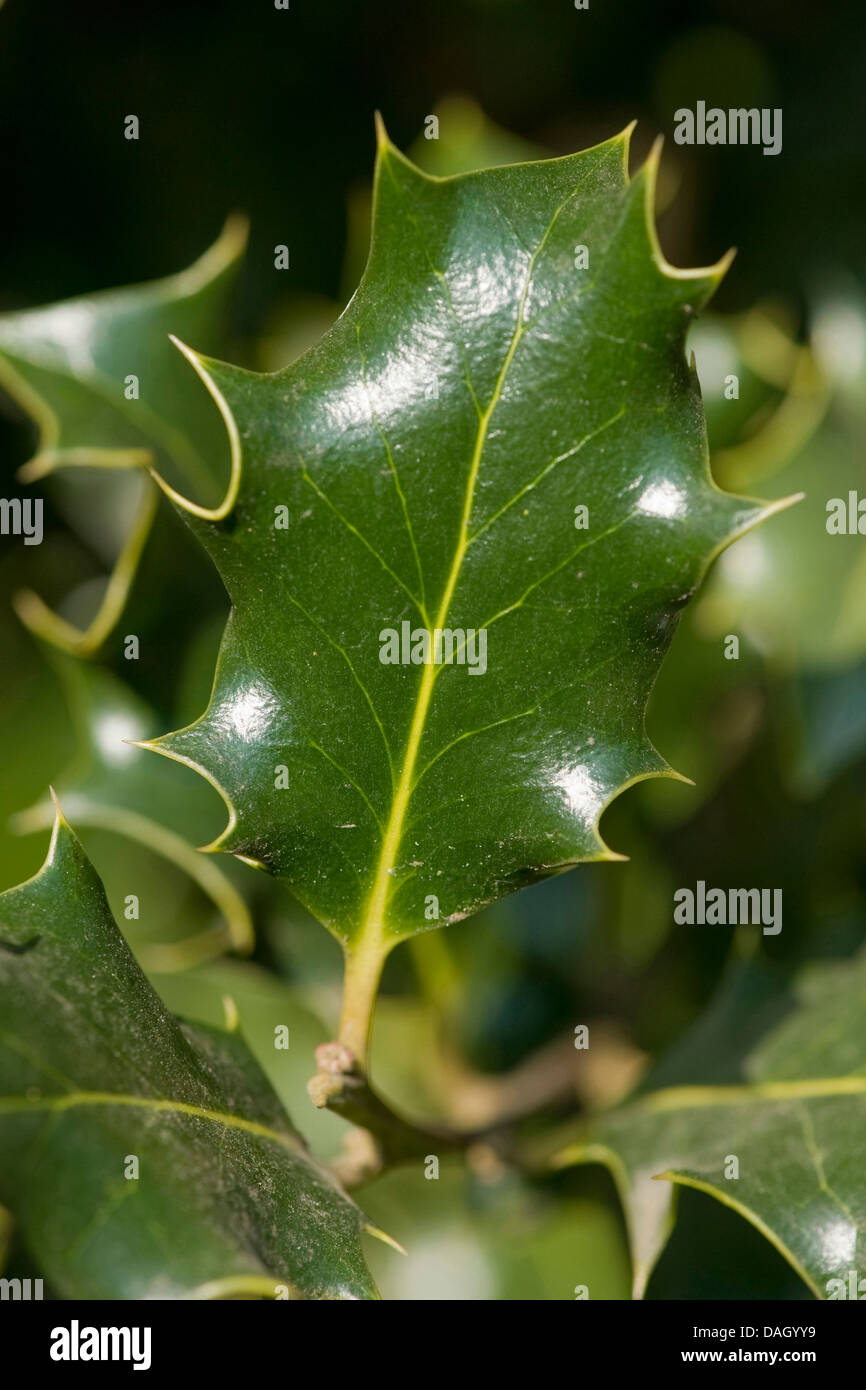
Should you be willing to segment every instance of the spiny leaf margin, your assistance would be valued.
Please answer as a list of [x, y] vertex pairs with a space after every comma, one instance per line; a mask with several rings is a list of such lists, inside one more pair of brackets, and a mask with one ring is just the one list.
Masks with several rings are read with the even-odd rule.
[[[286, 877], [296, 894], [348, 947], [355, 950], [362, 938], [382, 952], [402, 938], [436, 924], [423, 919], [416, 900], [401, 915], [390, 911], [396, 895], [412, 877], [410, 852], [404, 849], [406, 813], [414, 790], [413, 777], [422, 745], [433, 682], [425, 667], [415, 700], [399, 779], [392, 768], [390, 806], [380, 816], [360, 781], [319, 747], [342, 775], [342, 787], [363, 798], [378, 829], [375, 871], [368, 861], [354, 873], [363, 880], [364, 894], [353, 892], [349, 879], [334, 893], [324, 880], [338, 880], [337, 851], [304, 830], [297, 806], [294, 842], [283, 846], [278, 812], [269, 809], [257, 818], [248, 768], [233, 760], [231, 718], [246, 695], [263, 702], [262, 733], [265, 741], [277, 746], [291, 724], [291, 713], [266, 668], [258, 684], [244, 673], [244, 651], [254, 647], [243, 588], [251, 581], [250, 564], [244, 574], [243, 555], [232, 554], [232, 541], [255, 529], [252, 494], [275, 476], [273, 461], [252, 462], [257, 425], [266, 434], [289, 479], [287, 420], [271, 422], [257, 414], [257, 404], [279, 388], [284, 405], [293, 399], [297, 412], [303, 408], [304, 374], [317, 379], [318, 390], [328, 392], [334, 413], [340, 413], [340, 391], [348, 391], [353, 383], [340, 377], [338, 351], [354, 326], [360, 343], [360, 324], [382, 307], [383, 285], [401, 251], [400, 238], [386, 225], [382, 207], [389, 195], [395, 167], [422, 202], [434, 203], [439, 190], [473, 215], [470, 197], [459, 203], [464, 192], [480, 180], [528, 178], [543, 189], [565, 174], [579, 174], [595, 160], [610, 185], [619, 179], [623, 219], [637, 238], [655, 278], [649, 284], [659, 315], [677, 316], [676, 332], [668, 323], [663, 348], [673, 364], [678, 352], [685, 377], [682, 429], [692, 448], [691, 483], [703, 496], [704, 511], [695, 525], [695, 561], [690, 570], [688, 592], [673, 608], [692, 592], [715, 556], [736, 537], [793, 499], [769, 506], [720, 493], [711, 479], [694, 362], [685, 365], [684, 347], [689, 318], [712, 294], [730, 261], [730, 254], [708, 268], [684, 271], [671, 267], [660, 250], [653, 217], [654, 188], [659, 157], [659, 143], [634, 181], [628, 182], [627, 167], [630, 127], [618, 137], [582, 154], [447, 178], [425, 176], [392, 146], [380, 123], [374, 201], [374, 227], [369, 262], [360, 286], [346, 311], [321, 342], [285, 371], [258, 376], [185, 350], [232, 425], [233, 479], [224, 503], [211, 514], [171, 493], [219, 567], [234, 604], [224, 639], [209, 708], [193, 725], [145, 745], [194, 768], [214, 786], [226, 804], [229, 819], [224, 830], [207, 849], [228, 852]], [[643, 724], [652, 681], [651, 676], [641, 682], [639, 728], [631, 730], [632, 743], [602, 787], [595, 787], [591, 814], [580, 810], [581, 833], [558, 835], [560, 843], [548, 859], [528, 849], [524, 866], [504, 855], [476, 875], [476, 882], [449, 902], [439, 924], [462, 919], [514, 888], [585, 861], [621, 858], [604, 843], [599, 830], [600, 817], [613, 799], [636, 782], [652, 776], [679, 777], [651, 745]], [[578, 197], [579, 182], [564, 201], [529, 258], [529, 268], [504, 364], [500, 367], [484, 412], [474, 395], [479, 424], [458, 547], [449, 577], [443, 574], [444, 597], [433, 623], [423, 594], [424, 574], [392, 453], [371, 400], [369, 423], [385, 446], [389, 467], [384, 471], [395, 480], [421, 583], [420, 596], [400, 578], [398, 560], [392, 566], [357, 530], [355, 534], [406, 594], [429, 627], [441, 627], [451, 614], [450, 602], [459, 581], [475, 499], [474, 483], [488, 437], [489, 420], [500, 401], [503, 381], [525, 330], [524, 308], [534, 285], [534, 267], [558, 214]], [[309, 476], [306, 480], [349, 530], [356, 529]], [[665, 615], [663, 640], [657, 643], [659, 658], [673, 631], [675, 611]], [[482, 856], [466, 835], [462, 847], [467, 866]], [[449, 285], [427, 256], [434, 277], [439, 277], [458, 325]], [[519, 716], [515, 715], [470, 732], [484, 733]], [[391, 762], [390, 744], [381, 720], [376, 717]], [[337, 486], [350, 472], [347, 461], [342, 474], [334, 474]], [[362, 355], [361, 382], [370, 396]], [[300, 603], [300, 624], [311, 618]], [[467, 329], [488, 326], [478, 318]], [[239, 789], [249, 804], [239, 808]], [[352, 668], [346, 652], [331, 642]], [[462, 728], [454, 744], [469, 736]], [[604, 427], [583, 438], [584, 444]], [[522, 491], [536, 488], [538, 478]], [[323, 367], [333, 367], [330, 380]], [[310, 628], [323, 627], [312, 618]], [[468, 539], [475, 540], [485, 525]]]
[[[334, 1300], [377, 1298], [359, 1246], [366, 1219], [328, 1172], [315, 1161], [249, 1050], [227, 1003], [227, 1029], [185, 1023], [168, 1012], [135, 962], [110, 913], [101, 882], [55, 800], [55, 820], [46, 861], [34, 877], [0, 895], [0, 990], [4, 999], [0, 1044], [0, 1192], [17, 1219], [30, 1254], [61, 1297], [206, 1299], [243, 1296]], [[140, 1161], [134, 1177], [124, 1171], [132, 1154]]]

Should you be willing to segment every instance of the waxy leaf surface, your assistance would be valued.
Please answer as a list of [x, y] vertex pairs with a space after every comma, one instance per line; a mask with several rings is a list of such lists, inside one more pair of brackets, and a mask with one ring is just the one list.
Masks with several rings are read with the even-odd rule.
[[635, 1296], [641, 1296], [674, 1222], [676, 1184], [704, 1191], [745, 1216], [782, 1253], [817, 1297], [841, 1296], [832, 1280], [848, 1281], [849, 1270], [863, 1270], [866, 1253], [866, 1197], [862, 1180], [862, 1155], [866, 1141], [866, 1031], [862, 1022], [866, 995], [866, 955], [855, 961], [811, 966], [794, 985], [764, 967], [742, 966], [722, 987], [717, 1000], [635, 1099], [586, 1126], [583, 1135], [560, 1155], [558, 1163], [601, 1162], [610, 1168], [622, 1198], [631, 1241]]
[[[678, 616], [714, 553], [763, 514], [759, 505], [721, 494], [710, 480], [699, 390], [684, 347], [688, 325], [723, 271], [675, 272], [662, 260], [651, 221], [655, 160], [628, 181], [626, 134], [579, 155], [441, 179], [424, 176], [382, 137], [376, 171], [372, 249], [363, 282], [341, 318], [316, 347], [283, 371], [262, 376], [204, 359], [198, 368], [221, 397], [234, 445], [233, 487], [211, 518], [195, 508], [190, 522], [214, 559], [233, 601], [210, 706], [198, 723], [158, 741], [158, 750], [197, 766], [223, 790], [231, 813], [217, 847], [256, 861], [286, 879], [299, 898], [351, 948], [375, 952], [416, 931], [461, 919], [508, 892], [583, 861], [612, 857], [597, 831], [602, 810], [629, 782], [667, 769], [642, 730], [647, 696]], [[380, 658], [387, 629], [400, 633], [485, 631], [486, 663], [458, 637], [450, 664], [385, 664]]]
[[0, 896], [0, 1201], [13, 1212], [30, 1255], [62, 1298], [276, 1297], [279, 1284], [293, 1297], [321, 1299], [376, 1297], [360, 1248], [364, 1216], [311, 1156], [239, 1033], [184, 1024], [167, 1011], [135, 962], [111, 916], [101, 883], [67, 824], [58, 815], [48, 859], [36, 878]]

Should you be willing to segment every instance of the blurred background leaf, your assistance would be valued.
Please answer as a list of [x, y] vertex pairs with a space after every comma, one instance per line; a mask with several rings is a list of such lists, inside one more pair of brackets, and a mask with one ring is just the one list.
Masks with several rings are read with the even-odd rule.
[[192, 493], [203, 505], [216, 506], [225, 491], [229, 474], [227, 441], [216, 407], [168, 337], [170, 332], [216, 348], [224, 345], [229, 298], [246, 241], [246, 222], [234, 216], [211, 248], [187, 271], [150, 284], [99, 293], [0, 317], [0, 385], [38, 428], [37, 450], [17, 474], [23, 484], [47, 485], [59, 509], [88, 550], [112, 570], [107, 580], [80, 583], [77, 592], [63, 595], [62, 611], [55, 614], [32, 588], [15, 595], [16, 610], [27, 625], [62, 648], [87, 656], [98, 650], [121, 617], [157, 510], [158, 492], [144, 469], [157, 468], [174, 486]]

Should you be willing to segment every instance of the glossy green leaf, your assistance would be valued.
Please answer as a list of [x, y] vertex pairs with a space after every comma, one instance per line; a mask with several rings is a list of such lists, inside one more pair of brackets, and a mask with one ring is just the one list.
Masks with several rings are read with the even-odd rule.
[[[317, 1155], [330, 1158], [339, 1154], [346, 1131], [345, 1122], [331, 1112], [311, 1107], [307, 1089], [314, 1050], [332, 1036], [315, 1011], [319, 1002], [313, 989], [284, 981], [255, 963], [224, 958], [205, 962], [190, 969], [168, 973], [151, 972], [149, 978], [167, 1007], [184, 1018], [213, 1026], [223, 1023], [228, 998], [247, 1043], [288, 1113], [303, 1115], [304, 1134]], [[287, 1029], [286, 1048], [275, 1048], [276, 1029]]]
[[[173, 944], [152, 944], [144, 949], [143, 958], [153, 969], [179, 967], [232, 948], [245, 953], [252, 949], [254, 934], [248, 906], [225, 871], [215, 860], [198, 852], [194, 845], [206, 838], [220, 804], [202, 781], [175, 767], [160, 766], [136, 744], [154, 733], [157, 720], [144, 701], [109, 671], [57, 652], [52, 659], [65, 693], [74, 724], [77, 755], [74, 765], [54, 781], [65, 810], [78, 828], [118, 834], [149, 849], [181, 870], [211, 899], [223, 921], [198, 935]], [[13, 818], [12, 829], [24, 835], [52, 827], [55, 811], [48, 795]]]
[[[180, 334], [217, 348], [224, 342], [228, 305], [246, 240], [246, 223], [231, 218], [217, 242], [190, 268], [169, 278], [126, 289], [106, 291], [0, 317], [0, 384], [38, 425], [38, 450], [21, 472], [22, 481], [36, 482], [53, 473], [57, 503], [89, 543], [102, 550], [109, 534], [112, 552], [104, 558], [113, 570], [98, 612], [83, 633], [53, 613], [29, 590], [19, 598], [19, 612], [28, 625], [63, 647], [81, 652], [96, 650], [120, 615], [153, 519], [158, 494], [142, 470], [153, 465], [178, 486], [211, 504], [225, 488], [229, 455], [219, 415], [208, 397], [195, 388], [169, 335]], [[122, 470], [107, 487], [103, 470]]]
[[[183, 1023], [168, 1013], [136, 964], [111, 917], [100, 882], [72, 832], [58, 813], [46, 864], [33, 880], [0, 896], [0, 1200], [12, 1210], [31, 1254], [62, 1297], [109, 1298], [283, 1296], [323, 1299], [376, 1297], [359, 1245], [365, 1218], [327, 1173], [313, 1160], [239, 1033]], [[133, 1155], [138, 1161], [138, 1176], [128, 1176]]]
[[[368, 991], [388, 948], [416, 931], [463, 918], [508, 892], [586, 860], [612, 858], [597, 829], [604, 806], [634, 780], [669, 771], [642, 731], [647, 695], [679, 614], [715, 552], [764, 514], [759, 505], [721, 494], [710, 480], [698, 386], [684, 349], [687, 327], [725, 269], [675, 271], [661, 257], [652, 222], [655, 157], [629, 182], [628, 132], [582, 154], [439, 180], [420, 173], [382, 137], [376, 171], [374, 232], [368, 270], [348, 309], [320, 344], [284, 371], [264, 376], [198, 358], [198, 370], [221, 401], [233, 441], [236, 490], [210, 517], [191, 505], [191, 523], [222, 574], [233, 602], [209, 709], [197, 723], [154, 744], [158, 751], [194, 765], [224, 791], [231, 818], [215, 847], [251, 859], [284, 878], [305, 904], [346, 944]], [[458, 631], [450, 663], [383, 664], [383, 631]], [[487, 633], [486, 666], [469, 643], [469, 631]]]
[[832, 1280], [848, 1280], [850, 1270], [866, 1269], [866, 1208], [861, 1157], [866, 1140], [866, 1032], [863, 1022], [866, 993], [866, 955], [856, 961], [814, 965], [794, 984], [768, 967], [742, 967], [723, 986], [718, 1000], [634, 1100], [586, 1125], [581, 1136], [558, 1156], [558, 1166], [595, 1161], [608, 1165], [620, 1191], [631, 1239], [635, 1296], [640, 1297], [673, 1225], [677, 1184], [704, 1191], [743, 1215], [781, 1252], [817, 1297], [841, 1296]]

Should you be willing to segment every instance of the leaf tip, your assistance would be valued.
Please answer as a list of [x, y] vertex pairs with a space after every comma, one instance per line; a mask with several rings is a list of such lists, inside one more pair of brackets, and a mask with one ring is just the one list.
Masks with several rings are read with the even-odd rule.
[[378, 109], [374, 113], [374, 124], [377, 147], [378, 151], [382, 151], [391, 144], [382, 114]]
[[74, 838], [74, 834], [64, 814], [57, 794], [53, 785], [49, 785], [49, 793], [54, 812], [54, 817], [49, 845], [44, 867], [48, 867], [53, 863], [59, 839], [64, 834]]
[[240, 1017], [236, 1002], [230, 994], [226, 994], [222, 996], [222, 1000], [224, 1015], [225, 1028], [227, 1032], [234, 1033], [239, 1032], [240, 1028]]
[[661, 775], [667, 776], [668, 780], [673, 780], [685, 785], [692, 787], [696, 787], [696, 782], [688, 776], [671, 767]]
[[765, 515], [771, 515], [786, 510], [791, 507], [806, 499], [807, 495], [805, 491], [801, 491], [769, 503], [765, 504]]
[[631, 139], [638, 122], [634, 117], [614, 138], [616, 142], [622, 144], [623, 148], [623, 161], [624, 171], [628, 176], [628, 167], [631, 144]]
[[228, 214], [217, 242], [214, 246], [222, 248], [227, 260], [232, 261], [242, 254], [248, 242], [250, 230], [250, 220], [246, 213], [238, 210], [234, 210]]
[[547, 1156], [543, 1165], [550, 1171], [559, 1171], [581, 1162], [585, 1151], [585, 1145], [578, 1143], [572, 1143]]
[[155, 741], [146, 740], [120, 739], [122, 743], [128, 746], [146, 750], [159, 752], [160, 750], [155, 747]]
[[54, 463], [50, 454], [43, 450], [39, 450], [28, 460], [17, 469], [16, 478], [23, 483], [31, 483], [41, 479], [53, 471]]
[[[751, 509], [744, 517], [740, 524], [725, 538], [710, 558], [715, 559], [718, 553], [743, 536], [772, 517], [787, 510], [807, 497], [803, 491], [782, 498], [767, 502], [755, 499], [744, 498], [740, 500], [749, 504]], [[733, 494], [726, 494], [729, 498]]]
[[398, 1241], [379, 1228], [368, 1223], [363, 1226], [363, 1231], [367, 1234], [379, 1240], [402, 1255], [407, 1256], [407, 1251]]

